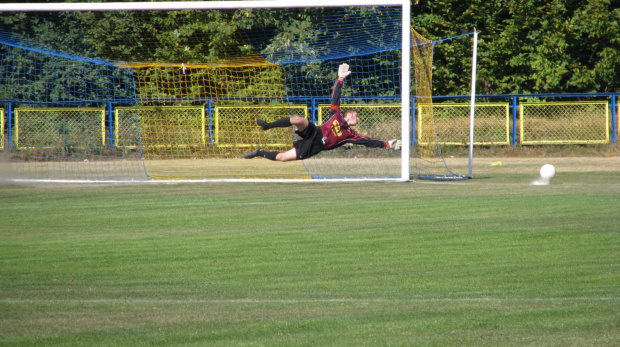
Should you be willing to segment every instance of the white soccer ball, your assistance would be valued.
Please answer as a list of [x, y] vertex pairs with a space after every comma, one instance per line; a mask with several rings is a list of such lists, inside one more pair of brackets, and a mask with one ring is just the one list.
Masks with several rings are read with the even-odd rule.
[[546, 164], [542, 166], [540, 170], [540, 176], [545, 179], [550, 179], [554, 177], [555, 173], [555, 168], [553, 165], [549, 164]]

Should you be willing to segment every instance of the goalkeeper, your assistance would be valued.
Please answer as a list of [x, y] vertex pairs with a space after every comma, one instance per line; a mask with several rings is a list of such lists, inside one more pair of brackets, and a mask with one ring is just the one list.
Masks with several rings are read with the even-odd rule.
[[384, 148], [398, 150], [402, 148], [401, 140], [383, 141], [361, 135], [351, 127], [357, 125], [359, 120], [357, 111], [350, 109], [341, 114], [340, 103], [341, 91], [346, 77], [351, 73], [348, 64], [339, 65], [338, 78], [333, 87], [330, 113], [330, 117], [323, 125], [318, 126], [301, 116], [295, 116], [284, 118], [268, 123], [258, 117], [255, 122], [265, 130], [277, 127], [284, 127], [295, 126], [296, 133], [302, 138], [294, 142], [293, 148], [285, 152], [266, 151], [261, 148], [245, 154], [243, 158], [250, 159], [258, 156], [271, 160], [283, 162], [310, 158], [324, 150], [331, 150], [349, 143], [374, 148]]

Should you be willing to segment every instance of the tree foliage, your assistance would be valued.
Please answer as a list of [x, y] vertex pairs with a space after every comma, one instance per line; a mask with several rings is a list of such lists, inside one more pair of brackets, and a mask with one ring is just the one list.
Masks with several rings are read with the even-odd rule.
[[[466, 0], [416, 0], [412, 7], [412, 24], [417, 31], [431, 39], [442, 39], [470, 32], [475, 28], [479, 33], [478, 78], [479, 94], [570, 92], [616, 92], [620, 85], [620, 0]], [[255, 48], [247, 43], [247, 31], [258, 25], [268, 34], [258, 45], [263, 50], [304, 35], [308, 28], [321, 22], [332, 10], [324, 9], [301, 8], [288, 10], [260, 10], [240, 9], [235, 11], [117, 12], [111, 13], [99, 12], [65, 13], [53, 17], [45, 13], [3, 13], [0, 17], [0, 29], [16, 32], [43, 44], [52, 44], [58, 49], [75, 54], [94, 55], [107, 59], [129, 61], [211, 62], [249, 53]], [[439, 42], [435, 49], [434, 72], [434, 95], [469, 94], [472, 37]]]
[[[620, 83], [620, 1], [616, 0], [474, 0], [466, 1], [448, 0], [434, 1], [426, 0], [413, 6], [413, 25], [430, 38], [437, 39], [449, 37], [476, 29], [479, 33], [479, 57], [478, 74], [480, 94], [572, 92], [609, 92], [618, 90]], [[468, 75], [470, 61], [463, 53], [471, 51], [471, 42], [454, 40], [437, 45], [436, 52], [435, 94], [467, 93]]]

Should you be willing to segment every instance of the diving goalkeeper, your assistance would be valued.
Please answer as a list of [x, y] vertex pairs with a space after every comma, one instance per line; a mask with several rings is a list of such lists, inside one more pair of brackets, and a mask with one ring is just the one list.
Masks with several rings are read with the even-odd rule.
[[243, 158], [250, 159], [258, 156], [271, 160], [283, 162], [310, 158], [324, 150], [331, 150], [347, 144], [362, 145], [371, 148], [384, 148], [396, 150], [401, 149], [401, 140], [383, 141], [361, 135], [351, 127], [357, 125], [359, 121], [357, 110], [350, 109], [341, 114], [340, 103], [341, 93], [345, 78], [351, 73], [348, 64], [341, 64], [338, 71], [338, 78], [334, 84], [331, 95], [330, 119], [319, 127], [302, 116], [295, 116], [284, 118], [268, 123], [258, 117], [255, 122], [265, 130], [278, 127], [286, 127], [295, 126], [296, 132], [302, 138], [294, 142], [293, 148], [285, 152], [266, 151], [261, 148], [245, 154]]

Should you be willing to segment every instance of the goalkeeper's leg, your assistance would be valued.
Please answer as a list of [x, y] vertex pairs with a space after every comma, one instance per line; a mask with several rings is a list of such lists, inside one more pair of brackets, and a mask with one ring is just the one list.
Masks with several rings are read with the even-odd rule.
[[294, 148], [286, 152], [266, 151], [263, 149], [258, 149], [254, 151], [246, 153], [244, 156], [245, 159], [251, 159], [257, 157], [262, 157], [274, 161], [283, 161], [281, 162], [296, 160], [296, 149]]
[[298, 116], [291, 116], [293, 117], [288, 117], [277, 120], [273, 122], [269, 123], [259, 118], [255, 119], [257, 125], [261, 126], [262, 130], [268, 130], [272, 128], [281, 127], [289, 127], [293, 125], [297, 128], [297, 131], [302, 131], [308, 126], [309, 122], [306, 118]]

